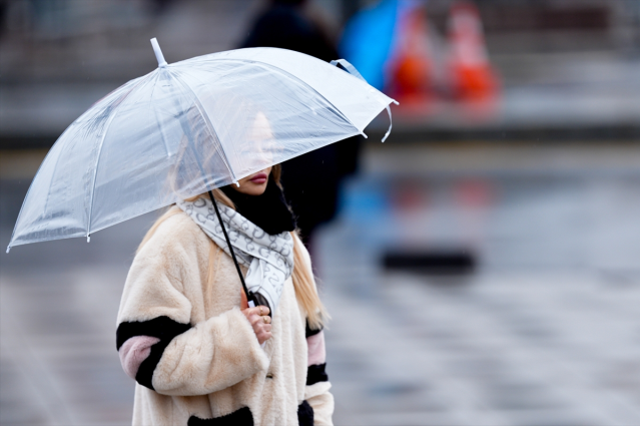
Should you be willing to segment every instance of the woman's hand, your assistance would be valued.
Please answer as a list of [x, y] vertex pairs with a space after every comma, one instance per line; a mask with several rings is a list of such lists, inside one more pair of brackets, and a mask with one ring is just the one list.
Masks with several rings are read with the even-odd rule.
[[265, 306], [259, 306], [245, 309], [242, 312], [251, 324], [260, 344], [262, 344], [267, 340], [272, 337], [271, 330], [271, 318], [269, 315], [269, 309]]

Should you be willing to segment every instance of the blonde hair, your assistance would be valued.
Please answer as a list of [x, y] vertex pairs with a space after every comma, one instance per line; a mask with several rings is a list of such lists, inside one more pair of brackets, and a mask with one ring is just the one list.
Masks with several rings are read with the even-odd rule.
[[[297, 300], [305, 312], [310, 329], [322, 329], [330, 317], [319, 296], [311, 267], [307, 263], [303, 245], [296, 230], [292, 234], [294, 242], [294, 266], [292, 274], [292, 278]], [[139, 246], [137, 252], [146, 244], [163, 222], [182, 211], [176, 208], [171, 208], [159, 217], [146, 234]], [[223, 251], [209, 238], [209, 249], [208, 279], [211, 283], [215, 275], [216, 257]], [[214, 189], [212, 193], [217, 201], [231, 208], [235, 208], [233, 203], [220, 189]], [[281, 167], [277, 164], [272, 171], [275, 182], [280, 186]], [[188, 200], [193, 201], [201, 196], [197, 196]]]

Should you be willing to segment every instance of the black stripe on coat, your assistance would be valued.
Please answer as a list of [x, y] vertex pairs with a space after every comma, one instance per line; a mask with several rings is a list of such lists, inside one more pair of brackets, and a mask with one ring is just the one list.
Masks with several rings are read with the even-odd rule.
[[307, 338], [317, 334], [321, 332], [323, 330], [322, 326], [320, 329], [311, 329], [308, 321], [306, 321], [305, 332], [305, 337]]
[[328, 376], [326, 373], [326, 363], [318, 365], [312, 365], [308, 367], [306, 385], [309, 386], [317, 383], [322, 382], [328, 381]]
[[137, 336], [149, 336], [158, 338], [161, 340], [151, 347], [150, 354], [140, 365], [136, 377], [136, 381], [140, 384], [150, 389], [154, 390], [152, 383], [152, 379], [153, 373], [162, 356], [162, 354], [173, 338], [189, 330], [192, 325], [179, 323], [166, 316], [162, 316], [148, 321], [124, 322], [119, 325], [116, 334], [116, 342], [118, 351], [129, 338]]
[[297, 411], [298, 418], [298, 422], [299, 426], [314, 426], [314, 413], [313, 409], [309, 403], [305, 399], [298, 407], [298, 413]]
[[253, 415], [248, 407], [244, 407], [225, 416], [208, 419], [202, 419], [194, 415], [189, 418], [187, 426], [254, 426]]
[[124, 322], [120, 324], [116, 332], [117, 342], [117, 350], [130, 338], [136, 336], [149, 336], [158, 338], [161, 340], [171, 340], [176, 336], [185, 332], [191, 328], [191, 324], [185, 324], [179, 323], [166, 316], [162, 316], [146, 321]]

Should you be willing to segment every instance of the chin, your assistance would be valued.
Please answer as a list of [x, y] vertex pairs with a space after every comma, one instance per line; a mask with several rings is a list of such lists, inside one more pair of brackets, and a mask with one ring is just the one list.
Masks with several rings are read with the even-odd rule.
[[264, 187], [259, 188], [256, 190], [254, 195], [262, 195], [266, 190], [266, 185], [262, 186]]
[[247, 195], [258, 196], [263, 194], [266, 190], [266, 184], [258, 186], [254, 186], [254, 187], [249, 189], [246, 193]]

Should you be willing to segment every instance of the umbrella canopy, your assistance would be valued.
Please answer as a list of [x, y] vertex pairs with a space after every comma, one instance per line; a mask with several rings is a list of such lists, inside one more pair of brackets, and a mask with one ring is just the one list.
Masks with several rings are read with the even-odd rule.
[[156, 43], [155, 47], [160, 67], [146, 75], [130, 81], [101, 99], [69, 126], [52, 147], [31, 184], [17, 220], [8, 249], [17, 245], [75, 237], [88, 237], [95, 232], [173, 203], [235, 182], [255, 172], [342, 139], [360, 134], [371, 121], [394, 101], [355, 76], [313, 57], [293, 51], [271, 48], [249, 48], [211, 54], [171, 64], [166, 63]]

